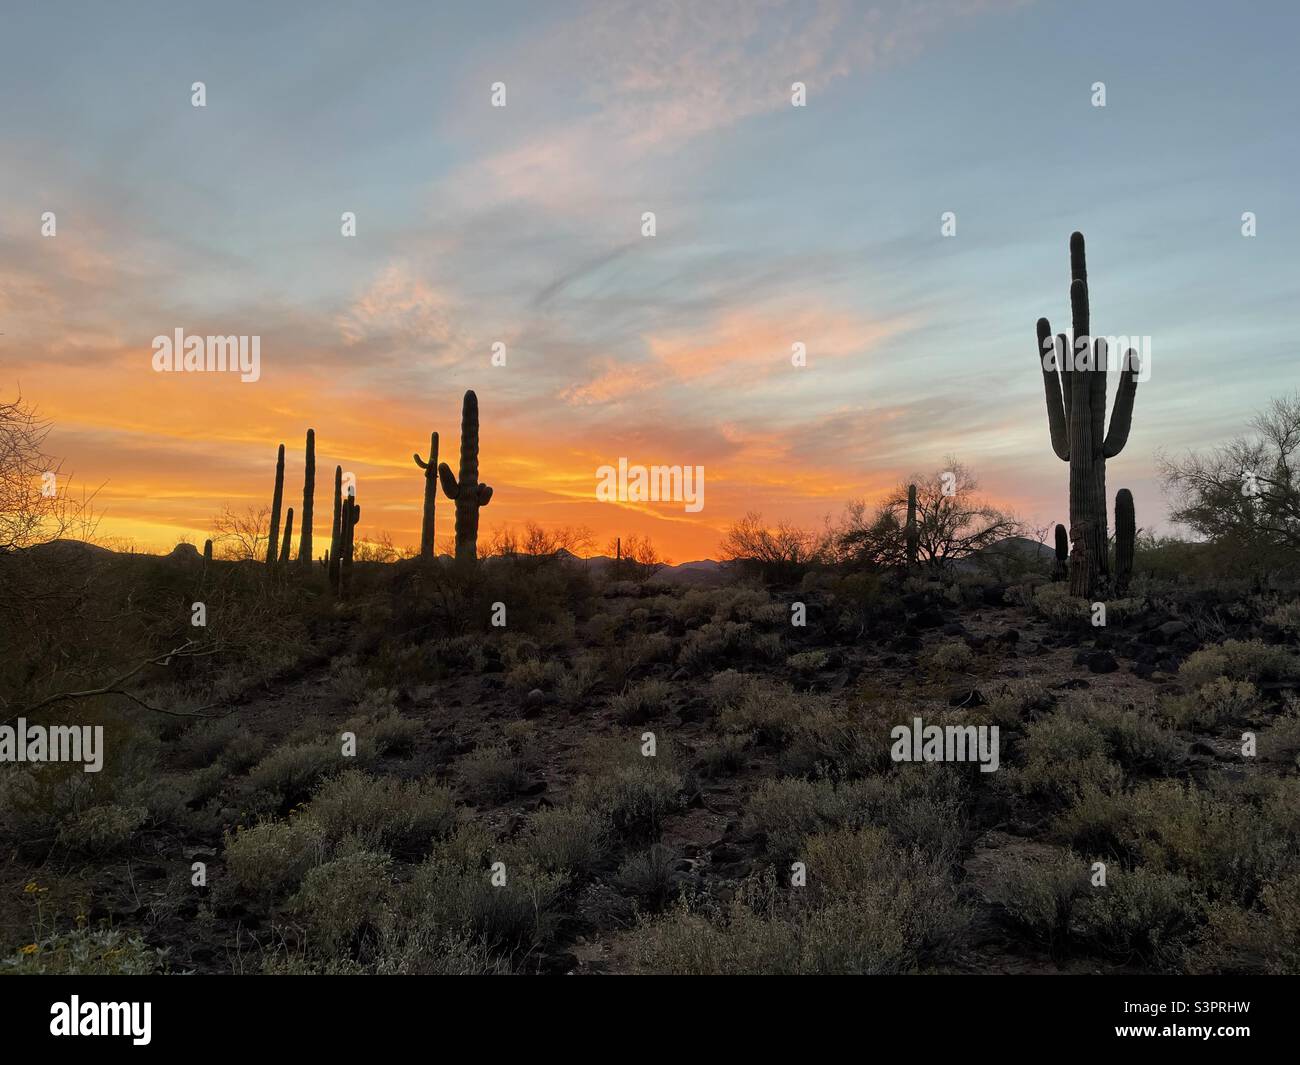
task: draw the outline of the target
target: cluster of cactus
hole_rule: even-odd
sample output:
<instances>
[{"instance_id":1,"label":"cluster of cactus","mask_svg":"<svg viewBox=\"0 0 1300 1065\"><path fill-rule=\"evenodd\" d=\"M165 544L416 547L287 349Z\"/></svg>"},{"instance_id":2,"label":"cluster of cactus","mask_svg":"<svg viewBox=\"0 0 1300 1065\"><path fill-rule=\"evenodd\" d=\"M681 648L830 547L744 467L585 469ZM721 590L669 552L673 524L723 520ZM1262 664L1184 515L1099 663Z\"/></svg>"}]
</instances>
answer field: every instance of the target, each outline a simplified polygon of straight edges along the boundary
<instances>
[{"instance_id":1,"label":"cluster of cactus","mask_svg":"<svg viewBox=\"0 0 1300 1065\"><path fill-rule=\"evenodd\" d=\"M1072 594L1091 598L1111 588L1106 503L1106 460L1120 455L1130 432L1139 367L1136 354L1129 349L1122 364L1121 377L1108 432L1105 425L1107 390L1107 353L1105 341L1091 341L1089 295L1083 235L1077 232L1070 238L1072 327L1075 340L1074 358L1067 363L1065 334L1055 337L1056 367L1045 359L1054 344L1049 319L1041 318L1037 322L1038 357L1043 374L1051 445L1058 458L1069 463L1069 586ZM1117 556L1127 550L1128 568L1123 579L1131 572L1132 534L1127 529L1128 547L1117 550ZM1092 342L1091 360L1082 347ZM1125 491L1131 516L1131 496ZM1084 364L1074 369L1074 361Z\"/></svg>"},{"instance_id":2,"label":"cluster of cactus","mask_svg":"<svg viewBox=\"0 0 1300 1065\"><path fill-rule=\"evenodd\" d=\"M436 432L431 434L428 462L415 453L414 461L424 471L425 483L420 555L425 559L433 559L437 489L440 482L444 494L456 503L456 558L474 560L477 554L478 511L489 503L494 489L478 480L479 417L476 393L467 391L463 399L459 473L454 476L448 464L438 464L439 438ZM325 554L324 563L330 585L340 594L347 589L354 553L355 529L361 512L350 487L345 500L342 485L342 466L335 470L334 505L329 549ZM266 556L267 565L289 563L294 511L292 507L287 510L283 537L280 532L284 485L285 445L279 444ZM312 562L312 527L315 481L315 429L308 429L306 439L304 484L298 563L305 566Z\"/></svg>"},{"instance_id":3,"label":"cluster of cactus","mask_svg":"<svg viewBox=\"0 0 1300 1065\"><path fill-rule=\"evenodd\" d=\"M282 442L278 449L272 505L267 541L266 564L287 564L290 560L294 511L292 507L287 510L284 534L280 537L280 528L285 466L285 446ZM312 557L312 528L315 476L315 429L308 429L306 436L304 485L298 560L301 565L309 565Z\"/></svg>"}]
</instances>

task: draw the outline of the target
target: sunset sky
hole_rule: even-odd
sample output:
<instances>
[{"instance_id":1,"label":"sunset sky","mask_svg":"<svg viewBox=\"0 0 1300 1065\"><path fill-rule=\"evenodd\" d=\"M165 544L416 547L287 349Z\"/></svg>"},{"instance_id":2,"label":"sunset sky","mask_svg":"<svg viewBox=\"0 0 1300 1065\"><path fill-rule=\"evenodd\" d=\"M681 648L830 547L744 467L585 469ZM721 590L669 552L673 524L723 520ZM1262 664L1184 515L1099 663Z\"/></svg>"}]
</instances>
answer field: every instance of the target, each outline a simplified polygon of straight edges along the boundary
<instances>
[{"instance_id":1,"label":"sunset sky","mask_svg":"<svg viewBox=\"0 0 1300 1065\"><path fill-rule=\"evenodd\" d=\"M695 3L59 3L5 3L0 40L0 397L20 392L56 424L48 445L82 486L101 487L102 533L155 551L209 536L220 508L269 504L277 444L287 446L286 505L300 505L303 434L317 431L317 544L324 549L334 464L356 474L364 539L386 530L397 544L418 544L423 475L410 457L440 431L443 460L456 468L461 394L476 389L482 413L480 476L496 490L482 524L588 525L598 540L641 532L676 562L715 555L722 530L748 509L810 526L954 455L977 472L988 495L1034 523L1066 521L1067 467L1051 454L1033 338L1037 316L1068 325L1069 232L1087 235L1094 332L1152 337L1153 376L1139 387L1128 450L1109 464L1109 489L1132 488L1140 527L1168 527L1154 459L1231 436L1269 398L1296 388L1297 214L1300 6L1113 2ZM175 331L261 336L261 378L153 372L151 340ZM704 466L707 505L598 503L596 469L627 461ZM439 538L452 535L452 504L439 497ZM807 83L807 107L790 106L793 81ZM492 83L506 83L507 107L491 107ZM956 236L940 235L944 211L957 213ZM1241 236L1245 211L1257 214L1258 236ZM41 236L42 213L55 212L57 236ZM356 212L357 236L339 233L345 211ZM191 106L193 82L206 83L206 107ZM644 211L656 212L657 235L641 236ZM807 367L790 365L795 342L807 345ZM490 364L495 341L506 344L507 366ZM1091 106L1096 81L1106 84L1106 107Z\"/></svg>"}]
</instances>

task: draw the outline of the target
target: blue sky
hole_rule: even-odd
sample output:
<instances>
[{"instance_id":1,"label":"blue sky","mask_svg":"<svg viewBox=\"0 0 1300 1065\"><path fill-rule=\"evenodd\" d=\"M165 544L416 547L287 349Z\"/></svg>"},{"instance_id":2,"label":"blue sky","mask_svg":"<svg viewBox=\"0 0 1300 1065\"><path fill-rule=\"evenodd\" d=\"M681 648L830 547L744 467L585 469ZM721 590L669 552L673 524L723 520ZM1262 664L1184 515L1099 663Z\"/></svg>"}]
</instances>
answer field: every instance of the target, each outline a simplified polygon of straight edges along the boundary
<instances>
[{"instance_id":1,"label":"blue sky","mask_svg":"<svg viewBox=\"0 0 1300 1065\"><path fill-rule=\"evenodd\" d=\"M9 4L0 49L0 370L57 421L56 443L83 480L106 484L109 529L153 543L200 535L222 502L259 499L276 442L299 440L307 424L372 486L371 519L401 542L417 537L419 490L408 455L437 427L451 447L462 390L475 387L484 411L483 477L498 487L487 525L527 519L647 532L678 558L706 554L728 522L749 507L807 523L955 455L978 472L987 492L1036 522L1065 521L1067 468L1051 454L1033 346L1037 316L1068 324L1068 233L1087 235L1095 333L1151 335L1153 376L1140 386L1130 445L1109 467L1109 487L1134 490L1140 526L1165 526L1154 455L1214 443L1239 430L1265 400L1296 388L1288 323L1300 281L1294 248L1300 12L1293 4L935 3L263 4ZM148 369L149 339L175 328L262 335L264 376L255 386L160 379ZM645 507L612 515L593 499L595 466L618 458L706 465L710 505L698 516ZM57 212L58 238L41 239L40 214ZM808 83L808 107L789 106L793 80ZM808 367L789 367L791 342L807 343ZM340 237L340 212L357 212L357 237ZM191 82L206 82L207 107L190 107ZM507 107L489 107L492 82L507 84ZM508 344L506 368L487 361L494 340ZM657 236L640 236L641 212L656 212ZM1258 236L1241 236L1241 212L1256 212ZM942 212L957 213L957 236L940 236ZM1095 81L1106 83L1106 108L1090 104Z\"/></svg>"}]
</instances>

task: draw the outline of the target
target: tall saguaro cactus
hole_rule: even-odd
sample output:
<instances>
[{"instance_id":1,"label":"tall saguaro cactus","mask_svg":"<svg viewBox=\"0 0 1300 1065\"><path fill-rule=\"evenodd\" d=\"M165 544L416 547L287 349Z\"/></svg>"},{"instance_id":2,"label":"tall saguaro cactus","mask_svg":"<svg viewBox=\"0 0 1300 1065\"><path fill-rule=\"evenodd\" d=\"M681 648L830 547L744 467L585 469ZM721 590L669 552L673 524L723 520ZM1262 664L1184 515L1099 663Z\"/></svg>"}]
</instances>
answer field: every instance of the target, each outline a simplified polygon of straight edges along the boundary
<instances>
[{"instance_id":1,"label":"tall saguaro cactus","mask_svg":"<svg viewBox=\"0 0 1300 1065\"><path fill-rule=\"evenodd\" d=\"M907 565L909 569L914 569L918 565L919 543L919 532L917 522L917 491L915 483L908 486L907 513L907 521L905 531Z\"/></svg>"},{"instance_id":2,"label":"tall saguaro cactus","mask_svg":"<svg viewBox=\"0 0 1300 1065\"><path fill-rule=\"evenodd\" d=\"M278 450L274 489L267 548L266 563L271 566L276 562L279 545L279 533L283 492L283 486L285 459L285 445L281 443Z\"/></svg>"},{"instance_id":3,"label":"tall saguaro cactus","mask_svg":"<svg viewBox=\"0 0 1300 1065\"><path fill-rule=\"evenodd\" d=\"M431 432L428 462L422 461L418 453L413 454L414 461L424 472L425 481L420 558L433 559L435 551L435 519L438 473L439 436L437 432Z\"/></svg>"},{"instance_id":4,"label":"tall saguaro cactus","mask_svg":"<svg viewBox=\"0 0 1300 1065\"><path fill-rule=\"evenodd\" d=\"M456 559L476 559L476 543L480 508L489 504L493 491L492 487L478 481L479 416L476 394L470 390L465 393L462 411L459 476L454 478L448 465L444 463L439 466L439 476L445 494L456 503Z\"/></svg>"},{"instance_id":5,"label":"tall saguaro cactus","mask_svg":"<svg viewBox=\"0 0 1300 1065\"><path fill-rule=\"evenodd\" d=\"M1139 367L1137 354L1130 349L1126 354L1108 433L1105 424L1107 385L1107 353L1105 341L1092 341L1090 333L1090 304L1083 234L1076 232L1070 238L1071 268L1070 293L1074 347L1070 352L1064 333L1058 335L1053 346L1051 325L1046 317L1037 322L1038 354L1043 375L1051 445L1058 458L1069 463L1070 594L1093 597L1108 583L1109 571L1105 473L1107 460L1121 453L1130 431Z\"/></svg>"},{"instance_id":6,"label":"tall saguaro cactus","mask_svg":"<svg viewBox=\"0 0 1300 1065\"><path fill-rule=\"evenodd\" d=\"M315 438L314 429L308 428L306 438L304 488L298 561L301 566L308 566L312 563L313 547L313 524L315 473Z\"/></svg>"},{"instance_id":7,"label":"tall saguaro cactus","mask_svg":"<svg viewBox=\"0 0 1300 1065\"><path fill-rule=\"evenodd\" d=\"M1116 545L1116 574L1115 579L1116 591L1121 594L1127 592L1132 576L1135 550L1136 526L1133 497L1130 491L1125 488L1118 491L1115 498Z\"/></svg>"},{"instance_id":8,"label":"tall saguaro cactus","mask_svg":"<svg viewBox=\"0 0 1300 1065\"><path fill-rule=\"evenodd\" d=\"M327 568L330 586L337 587L337 573L341 551L342 513L342 471L341 466L336 466L334 485L333 517L332 521L331 542L329 553L330 564Z\"/></svg>"}]
</instances>

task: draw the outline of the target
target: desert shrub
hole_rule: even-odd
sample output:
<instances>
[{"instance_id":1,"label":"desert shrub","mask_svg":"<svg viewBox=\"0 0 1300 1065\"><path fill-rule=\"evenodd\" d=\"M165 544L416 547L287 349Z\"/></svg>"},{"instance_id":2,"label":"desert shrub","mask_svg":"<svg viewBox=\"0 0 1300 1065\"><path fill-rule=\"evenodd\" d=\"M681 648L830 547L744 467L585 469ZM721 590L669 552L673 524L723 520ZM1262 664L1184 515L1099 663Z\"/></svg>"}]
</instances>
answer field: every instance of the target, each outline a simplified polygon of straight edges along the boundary
<instances>
[{"instance_id":1,"label":"desert shrub","mask_svg":"<svg viewBox=\"0 0 1300 1065\"><path fill-rule=\"evenodd\" d=\"M1267 613L1263 619L1266 623L1274 626L1293 637L1300 636L1300 600L1294 600L1287 603L1281 604Z\"/></svg>"},{"instance_id":2,"label":"desert shrub","mask_svg":"<svg viewBox=\"0 0 1300 1065\"><path fill-rule=\"evenodd\" d=\"M167 967L167 950L150 948L140 936L109 927L91 928L81 925L73 929L54 933L34 943L25 945L3 961L6 970L12 973L26 975L120 976L125 975L145 975L165 971Z\"/></svg>"},{"instance_id":3,"label":"desert shrub","mask_svg":"<svg viewBox=\"0 0 1300 1065\"><path fill-rule=\"evenodd\" d=\"M406 937L465 935L490 950L513 954L526 952L546 943L553 937L558 916L555 908L566 880L561 874L544 872L497 843L481 829L464 825L459 833L439 845L398 894L395 924ZM494 863L504 863L505 882L499 886L492 883Z\"/></svg>"},{"instance_id":4,"label":"desert shrub","mask_svg":"<svg viewBox=\"0 0 1300 1065\"><path fill-rule=\"evenodd\" d=\"M149 811L143 806L124 806L116 804L104 804L84 809L59 830L58 842L72 851L90 857L104 857L125 848L145 821Z\"/></svg>"},{"instance_id":5,"label":"desert shrub","mask_svg":"<svg viewBox=\"0 0 1300 1065\"><path fill-rule=\"evenodd\" d=\"M654 844L645 850L629 856L620 865L613 878L614 884L624 893L635 897L641 905L652 911L659 911L675 895L672 874L679 857L676 851L659 844Z\"/></svg>"},{"instance_id":6,"label":"desert shrub","mask_svg":"<svg viewBox=\"0 0 1300 1065\"><path fill-rule=\"evenodd\" d=\"M706 697L711 707L716 711L738 706L743 700L761 681L753 675L738 672L732 668L714 674L709 680L706 687Z\"/></svg>"},{"instance_id":7,"label":"desert shrub","mask_svg":"<svg viewBox=\"0 0 1300 1065\"><path fill-rule=\"evenodd\" d=\"M1251 682L1231 680L1224 675L1200 684L1192 691L1162 700L1163 715L1176 727L1188 729L1213 729L1222 723L1240 721L1250 717L1260 708L1260 696L1257 688Z\"/></svg>"},{"instance_id":8,"label":"desert shrub","mask_svg":"<svg viewBox=\"0 0 1300 1065\"><path fill-rule=\"evenodd\" d=\"M685 899L660 920L643 920L634 933L631 953L638 967L649 972L679 974L870 974L911 972L952 949L968 917L949 875L921 853L896 849L882 831L866 828L814 836L806 842L808 888L792 892L778 891L771 876L748 882L729 907Z\"/></svg>"},{"instance_id":9,"label":"desert shrub","mask_svg":"<svg viewBox=\"0 0 1300 1065\"><path fill-rule=\"evenodd\" d=\"M1021 747L1024 759L1023 766L1006 774L1006 782L1022 794L1042 796L1063 803L1068 802L1084 792L1097 791L1110 795L1123 784L1122 768L1110 759L1104 735L1094 723L1067 711L1058 711L1028 726Z\"/></svg>"},{"instance_id":10,"label":"desert shrub","mask_svg":"<svg viewBox=\"0 0 1300 1065\"><path fill-rule=\"evenodd\" d=\"M1211 900L1224 897L1247 903L1255 900L1263 883L1277 876L1293 863L1300 830L1288 805L1300 797L1300 787L1284 782L1255 797L1238 788L1204 791L1172 781L1155 781L1121 794L1100 796L1096 791L1083 796L1057 820L1057 831L1077 844L1132 864L1186 876Z\"/></svg>"},{"instance_id":11,"label":"desert shrub","mask_svg":"<svg viewBox=\"0 0 1300 1065\"><path fill-rule=\"evenodd\" d=\"M1090 618L1090 604L1084 599L1070 595L1067 585L1060 583L1042 584L1032 591L1032 607L1038 614L1061 627L1069 627L1082 622Z\"/></svg>"},{"instance_id":12,"label":"desert shrub","mask_svg":"<svg viewBox=\"0 0 1300 1065\"><path fill-rule=\"evenodd\" d=\"M603 680L601 659L595 655L580 655L570 663L569 668L560 675L555 688L556 694L562 703L572 708L579 707L587 701L593 691Z\"/></svg>"},{"instance_id":13,"label":"desert shrub","mask_svg":"<svg viewBox=\"0 0 1300 1065\"><path fill-rule=\"evenodd\" d=\"M891 765L888 726L884 719L891 712L879 705L871 707L864 713L816 696L802 696L792 703L797 711L785 726L784 742L780 757L783 770L794 774L846 777L860 776Z\"/></svg>"},{"instance_id":14,"label":"desert shrub","mask_svg":"<svg viewBox=\"0 0 1300 1065\"><path fill-rule=\"evenodd\" d=\"M828 652L821 650L811 650L790 655L786 660L787 668L798 674L806 676L817 672L825 668L829 658Z\"/></svg>"},{"instance_id":15,"label":"desert shrub","mask_svg":"<svg viewBox=\"0 0 1300 1065\"><path fill-rule=\"evenodd\" d=\"M711 779L734 774L744 765L746 753L753 741L752 736L741 734L726 734L700 747L697 753L698 761L698 770L701 776Z\"/></svg>"},{"instance_id":16,"label":"desert shrub","mask_svg":"<svg viewBox=\"0 0 1300 1065\"><path fill-rule=\"evenodd\" d=\"M1090 863L1073 853L1064 853L1051 858L1024 861L1014 870L999 878L990 893L991 900L1002 907L1006 918L1045 944L1055 953L1065 950L1070 941L1071 925L1077 905L1089 890Z\"/></svg>"},{"instance_id":17,"label":"desert shrub","mask_svg":"<svg viewBox=\"0 0 1300 1065\"><path fill-rule=\"evenodd\" d=\"M595 775L579 777L574 789L574 802L606 814L615 830L624 835L635 837L657 834L659 826L666 815L680 808L683 801L684 780L681 774L658 758L640 758L609 766Z\"/></svg>"},{"instance_id":18,"label":"desert shrub","mask_svg":"<svg viewBox=\"0 0 1300 1065\"><path fill-rule=\"evenodd\" d=\"M1259 736L1259 751L1261 755L1271 760L1294 762L1300 761L1300 699L1290 696L1282 713L1273 718L1268 729Z\"/></svg>"},{"instance_id":19,"label":"desert shrub","mask_svg":"<svg viewBox=\"0 0 1300 1065\"><path fill-rule=\"evenodd\" d=\"M555 689L564 675L562 665L551 659L543 660L536 658L521 658L507 673L505 679L507 685L516 690L525 692L537 689L546 691Z\"/></svg>"},{"instance_id":20,"label":"desert shrub","mask_svg":"<svg viewBox=\"0 0 1300 1065\"><path fill-rule=\"evenodd\" d=\"M469 976L482 975L505 975L512 971L508 959L496 955L483 944L466 932L449 933L426 927L412 928L402 925L389 914L380 914L379 937L373 971L378 975Z\"/></svg>"},{"instance_id":21,"label":"desert shrub","mask_svg":"<svg viewBox=\"0 0 1300 1065\"><path fill-rule=\"evenodd\" d=\"M498 743L479 747L459 760L458 769L461 781L469 795L479 801L499 801L523 790L530 782L527 768L520 756L503 743Z\"/></svg>"},{"instance_id":22,"label":"desert shrub","mask_svg":"<svg viewBox=\"0 0 1300 1065\"><path fill-rule=\"evenodd\" d=\"M1178 677L1188 688L1196 688L1224 677L1231 680L1255 683L1287 679L1296 675L1300 661L1284 647L1266 644L1258 640L1228 640L1217 646L1204 648L1193 653L1180 666Z\"/></svg>"},{"instance_id":23,"label":"desert shrub","mask_svg":"<svg viewBox=\"0 0 1300 1065\"><path fill-rule=\"evenodd\" d=\"M961 641L951 641L937 646L923 657L923 661L930 669L942 672L965 672L973 666L975 659L974 653L967 644Z\"/></svg>"},{"instance_id":24,"label":"desert shrub","mask_svg":"<svg viewBox=\"0 0 1300 1065\"><path fill-rule=\"evenodd\" d=\"M726 621L721 622L711 621L689 634L679 654L679 664L692 673L702 673L719 662L734 656L742 656L754 648L755 634L749 623Z\"/></svg>"},{"instance_id":25,"label":"desert shrub","mask_svg":"<svg viewBox=\"0 0 1300 1065\"><path fill-rule=\"evenodd\" d=\"M545 872L578 875L587 873L605 858L611 843L609 818L601 811L575 805L540 810L531 817L529 833L523 843L523 852L532 863Z\"/></svg>"},{"instance_id":26,"label":"desert shrub","mask_svg":"<svg viewBox=\"0 0 1300 1065\"><path fill-rule=\"evenodd\" d=\"M190 726L176 743L176 753L179 763L189 768L207 767L217 761L231 742L245 730L234 716L230 716L208 721L198 722Z\"/></svg>"},{"instance_id":27,"label":"desert shrub","mask_svg":"<svg viewBox=\"0 0 1300 1065\"><path fill-rule=\"evenodd\" d=\"M369 681L364 671L358 667L356 655L343 655L330 661L330 685L346 701L354 702L362 698L369 687Z\"/></svg>"},{"instance_id":28,"label":"desert shrub","mask_svg":"<svg viewBox=\"0 0 1300 1065\"><path fill-rule=\"evenodd\" d=\"M304 926L309 947L326 956L351 953L365 932L373 929L378 912L389 888L391 859L388 855L366 850L349 841L337 857L308 871L297 894L290 901L290 907Z\"/></svg>"},{"instance_id":29,"label":"desert shrub","mask_svg":"<svg viewBox=\"0 0 1300 1065\"><path fill-rule=\"evenodd\" d=\"M742 823L747 834L757 834L765 837L767 853L780 860L798 854L806 837L823 830L860 826L866 817L860 791L853 785L837 785L828 779L810 780L788 777L764 780L747 801Z\"/></svg>"},{"instance_id":30,"label":"desert shrub","mask_svg":"<svg viewBox=\"0 0 1300 1065\"><path fill-rule=\"evenodd\" d=\"M787 686L756 684L742 695L736 704L727 706L720 715L719 722L724 729L755 734L760 742L781 743L791 736L803 716L806 703Z\"/></svg>"},{"instance_id":31,"label":"desert shrub","mask_svg":"<svg viewBox=\"0 0 1300 1065\"><path fill-rule=\"evenodd\" d=\"M266 821L247 829L240 828L225 837L225 858L228 869L237 883L247 891L257 895L275 896L299 884L309 870L327 859L329 846L325 829L316 820L299 815L284 821Z\"/></svg>"},{"instance_id":32,"label":"desert shrub","mask_svg":"<svg viewBox=\"0 0 1300 1065\"><path fill-rule=\"evenodd\" d=\"M1027 719L1051 708L1055 698L1041 681L1025 678L1018 678L1003 682L985 692L987 699L985 706L973 709L971 714L972 720L997 724L1003 727L1020 727Z\"/></svg>"},{"instance_id":33,"label":"desert shrub","mask_svg":"<svg viewBox=\"0 0 1300 1065\"><path fill-rule=\"evenodd\" d=\"M667 682L656 678L649 678L626 689L612 698L610 704L616 720L623 724L633 725L648 722L660 716L668 707L672 688Z\"/></svg>"},{"instance_id":34,"label":"desert shrub","mask_svg":"<svg viewBox=\"0 0 1300 1065\"><path fill-rule=\"evenodd\" d=\"M1188 880L1182 876L1140 868L1131 871L1115 870L1108 875L1106 886L1089 887L1081 900L1079 915L1081 925L1080 936L1090 941L1096 948L1120 957L1136 954L1151 963L1173 964L1203 919L1203 901Z\"/></svg>"},{"instance_id":35,"label":"desert shrub","mask_svg":"<svg viewBox=\"0 0 1300 1065\"><path fill-rule=\"evenodd\" d=\"M426 854L434 840L449 835L457 825L457 814L451 792L430 781L401 781L390 778L374 778L354 770L326 783L310 804L305 815L321 825L329 844L336 844L346 837L356 838L366 849L389 851L404 858Z\"/></svg>"},{"instance_id":36,"label":"desert shrub","mask_svg":"<svg viewBox=\"0 0 1300 1065\"><path fill-rule=\"evenodd\" d=\"M285 744L263 758L250 772L247 783L255 793L261 793L278 801L282 808L289 807L308 797L317 784L327 776L341 768L342 760L339 748L326 739L299 744Z\"/></svg>"}]
</instances>

